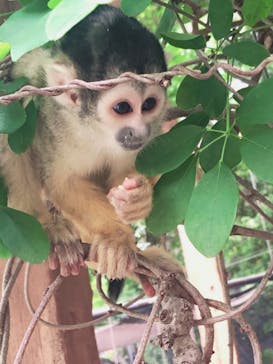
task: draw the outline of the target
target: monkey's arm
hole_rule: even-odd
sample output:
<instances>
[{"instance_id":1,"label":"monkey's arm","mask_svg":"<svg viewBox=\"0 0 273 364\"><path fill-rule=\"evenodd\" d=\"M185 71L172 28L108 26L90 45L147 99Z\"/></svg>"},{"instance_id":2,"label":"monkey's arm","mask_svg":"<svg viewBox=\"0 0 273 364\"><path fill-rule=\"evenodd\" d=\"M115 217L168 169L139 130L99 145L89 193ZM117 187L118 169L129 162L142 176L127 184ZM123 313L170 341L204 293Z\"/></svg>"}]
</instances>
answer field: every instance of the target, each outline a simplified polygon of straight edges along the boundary
<instances>
[{"instance_id":1,"label":"monkey's arm","mask_svg":"<svg viewBox=\"0 0 273 364\"><path fill-rule=\"evenodd\" d=\"M127 270L133 270L135 266L135 241L132 229L121 221L115 212L114 208L109 202L103 191L89 180L74 175L59 185L57 190L47 188L51 192L49 196L50 200L61 210L65 217L72 221L81 234L82 241L88 242L92 244L90 256L90 260L96 262L96 268L100 274L105 274L110 278L121 278L125 276Z\"/></svg>"}]
</instances>

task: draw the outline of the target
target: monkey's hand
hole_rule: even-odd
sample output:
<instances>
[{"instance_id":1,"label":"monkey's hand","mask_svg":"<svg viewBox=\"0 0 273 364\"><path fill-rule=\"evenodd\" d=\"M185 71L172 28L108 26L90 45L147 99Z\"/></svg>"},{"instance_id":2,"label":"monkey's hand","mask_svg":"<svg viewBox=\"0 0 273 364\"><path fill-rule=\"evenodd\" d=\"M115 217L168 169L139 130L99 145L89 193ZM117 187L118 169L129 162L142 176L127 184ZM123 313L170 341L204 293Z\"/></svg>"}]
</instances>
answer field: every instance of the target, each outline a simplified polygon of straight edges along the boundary
<instances>
[{"instance_id":1,"label":"monkey's hand","mask_svg":"<svg viewBox=\"0 0 273 364\"><path fill-rule=\"evenodd\" d=\"M100 234L96 234L92 240L91 251L89 255L89 259L92 267L96 269L100 274L105 275L110 279L121 279L133 272L136 266L136 252L135 241L132 230L127 226L121 226L121 225L113 230L109 229L109 235L105 232Z\"/></svg>"},{"instance_id":2,"label":"monkey's hand","mask_svg":"<svg viewBox=\"0 0 273 364\"><path fill-rule=\"evenodd\" d=\"M129 224L133 223L148 216L151 210L152 206L152 185L146 177L142 175L134 175L124 179L122 184L117 187L112 188L109 192L107 196L109 200L114 207L116 212L119 217L124 223Z\"/></svg>"},{"instance_id":3,"label":"monkey's hand","mask_svg":"<svg viewBox=\"0 0 273 364\"><path fill-rule=\"evenodd\" d=\"M65 277L71 275L79 275L80 267L84 265L83 253L83 249L81 245L81 241L77 232L70 222L61 216L58 216L56 220L51 222L44 223L43 225L48 235L51 242L51 251L50 255L48 259L49 263L49 267L51 270L60 269L60 274Z\"/></svg>"}]
</instances>

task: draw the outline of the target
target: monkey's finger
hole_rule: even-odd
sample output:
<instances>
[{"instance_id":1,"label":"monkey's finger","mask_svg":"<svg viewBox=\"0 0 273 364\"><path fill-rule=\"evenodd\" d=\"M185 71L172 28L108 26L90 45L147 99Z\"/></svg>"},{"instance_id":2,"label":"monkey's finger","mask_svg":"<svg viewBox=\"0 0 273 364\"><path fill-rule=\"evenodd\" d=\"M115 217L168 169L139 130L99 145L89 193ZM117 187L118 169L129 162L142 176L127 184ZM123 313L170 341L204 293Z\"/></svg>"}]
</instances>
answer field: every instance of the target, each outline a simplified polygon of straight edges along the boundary
<instances>
[{"instance_id":1,"label":"monkey's finger","mask_svg":"<svg viewBox=\"0 0 273 364\"><path fill-rule=\"evenodd\" d=\"M60 274L65 277L71 275L78 275L80 270L80 267L84 264L82 255L83 253L81 245L79 241L74 241L76 242L63 243L65 242L60 242L56 244L54 249L57 256L59 260L60 270Z\"/></svg>"},{"instance_id":2,"label":"monkey's finger","mask_svg":"<svg viewBox=\"0 0 273 364\"><path fill-rule=\"evenodd\" d=\"M55 252L56 252L60 262L60 265L70 265L74 263L77 259L77 255L74 249L67 244L62 242L59 242L55 247Z\"/></svg>"},{"instance_id":3,"label":"monkey's finger","mask_svg":"<svg viewBox=\"0 0 273 364\"><path fill-rule=\"evenodd\" d=\"M75 276L79 275L80 271L80 265L78 264L73 264L75 265L71 265L70 268L71 275Z\"/></svg>"},{"instance_id":4,"label":"monkey's finger","mask_svg":"<svg viewBox=\"0 0 273 364\"><path fill-rule=\"evenodd\" d=\"M132 203L139 201L144 200L152 195L152 188L148 180L141 175L133 178L126 178L123 183L123 184L117 187L112 188L109 192L107 196L110 201L114 206L118 204L118 199L120 202L124 201Z\"/></svg>"},{"instance_id":5,"label":"monkey's finger","mask_svg":"<svg viewBox=\"0 0 273 364\"><path fill-rule=\"evenodd\" d=\"M146 218L149 214L151 210L152 206L152 205L151 201L147 201L147 203L143 204L137 204L133 206L129 206L122 208L116 208L116 212L119 217L124 223L129 224L133 223L139 220Z\"/></svg>"},{"instance_id":6,"label":"monkey's finger","mask_svg":"<svg viewBox=\"0 0 273 364\"><path fill-rule=\"evenodd\" d=\"M132 190L128 190L122 189L117 188L110 192L107 196L112 204L112 205L117 206L123 206L124 203L135 203L139 201L144 201L148 198L151 198L152 192L143 186L137 188Z\"/></svg>"},{"instance_id":7,"label":"monkey's finger","mask_svg":"<svg viewBox=\"0 0 273 364\"><path fill-rule=\"evenodd\" d=\"M123 215L126 217L130 215L138 214L139 213L140 215L147 210L148 210L151 208L152 204L152 199L147 198L147 199L139 201L133 204L126 204L116 207L117 213L123 216Z\"/></svg>"},{"instance_id":8,"label":"monkey's finger","mask_svg":"<svg viewBox=\"0 0 273 364\"><path fill-rule=\"evenodd\" d=\"M118 279L124 278L124 277L126 274L128 263L128 257L129 259L128 252L123 248L125 247L120 246L118 249L116 256L117 262L116 266L116 270L115 274Z\"/></svg>"},{"instance_id":9,"label":"monkey's finger","mask_svg":"<svg viewBox=\"0 0 273 364\"><path fill-rule=\"evenodd\" d=\"M48 259L49 269L52 270L57 270L55 269L59 268L59 261L56 253L54 252L53 252L49 255Z\"/></svg>"},{"instance_id":10,"label":"monkey's finger","mask_svg":"<svg viewBox=\"0 0 273 364\"><path fill-rule=\"evenodd\" d=\"M86 265L85 264L83 257L79 254L78 253L77 260L74 264L71 264L70 266L70 270L72 275L77 276L75 275L79 275L81 267Z\"/></svg>"},{"instance_id":11,"label":"monkey's finger","mask_svg":"<svg viewBox=\"0 0 273 364\"><path fill-rule=\"evenodd\" d=\"M97 253L97 263L98 261L97 269L100 274L107 274L107 270L109 262L108 261L108 251L107 247L101 244L101 245L98 246Z\"/></svg>"},{"instance_id":12,"label":"monkey's finger","mask_svg":"<svg viewBox=\"0 0 273 364\"><path fill-rule=\"evenodd\" d=\"M60 265L60 275L63 277L68 277L70 274L70 269L68 269L68 266L64 265Z\"/></svg>"},{"instance_id":13,"label":"monkey's finger","mask_svg":"<svg viewBox=\"0 0 273 364\"><path fill-rule=\"evenodd\" d=\"M107 197L112 204L114 204L117 202L126 202L129 200L129 196L127 191L121 188L115 188L117 187L113 188L112 188L108 194Z\"/></svg>"},{"instance_id":14,"label":"monkey's finger","mask_svg":"<svg viewBox=\"0 0 273 364\"><path fill-rule=\"evenodd\" d=\"M143 289L145 293L148 297L152 297L154 296L156 292L154 288L150 282L145 276L141 275L137 275L139 279Z\"/></svg>"},{"instance_id":15,"label":"monkey's finger","mask_svg":"<svg viewBox=\"0 0 273 364\"><path fill-rule=\"evenodd\" d=\"M89 254L89 260L94 262L98 262L98 245L94 242L93 241Z\"/></svg>"},{"instance_id":16,"label":"monkey's finger","mask_svg":"<svg viewBox=\"0 0 273 364\"><path fill-rule=\"evenodd\" d=\"M119 254L117 257L116 249L110 248L108 248L107 251L107 255L105 261L107 258L107 270L106 274L108 278L115 278L113 279L119 278L118 270L118 266L121 264L122 264L119 259ZM122 278L124 277L119 277Z\"/></svg>"},{"instance_id":17,"label":"monkey's finger","mask_svg":"<svg viewBox=\"0 0 273 364\"><path fill-rule=\"evenodd\" d=\"M141 186L145 183L145 178L142 176L137 176L133 177L126 177L122 185L126 190L129 190L137 188Z\"/></svg>"},{"instance_id":18,"label":"monkey's finger","mask_svg":"<svg viewBox=\"0 0 273 364\"><path fill-rule=\"evenodd\" d=\"M60 268L60 274L65 277L70 275L70 269L67 268L67 264L65 264L62 262L60 262L60 258L59 258L57 253L56 252L52 252L49 257L48 259L49 265L49 269L54 270L55 270L58 268Z\"/></svg>"},{"instance_id":19,"label":"monkey's finger","mask_svg":"<svg viewBox=\"0 0 273 364\"><path fill-rule=\"evenodd\" d=\"M135 255L130 255L128 260L127 267L127 271L131 272L135 271L134 270L137 266L136 258Z\"/></svg>"}]
</instances>

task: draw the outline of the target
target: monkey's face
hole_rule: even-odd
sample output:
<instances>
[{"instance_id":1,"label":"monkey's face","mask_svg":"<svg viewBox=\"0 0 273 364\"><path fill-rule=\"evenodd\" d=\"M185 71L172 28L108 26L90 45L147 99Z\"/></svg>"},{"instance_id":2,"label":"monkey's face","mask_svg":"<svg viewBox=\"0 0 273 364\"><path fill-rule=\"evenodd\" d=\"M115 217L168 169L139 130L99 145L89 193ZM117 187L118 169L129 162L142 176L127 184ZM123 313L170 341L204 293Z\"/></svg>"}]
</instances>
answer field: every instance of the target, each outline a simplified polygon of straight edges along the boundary
<instances>
[{"instance_id":1,"label":"monkey's face","mask_svg":"<svg viewBox=\"0 0 273 364\"><path fill-rule=\"evenodd\" d=\"M99 98L97 108L97 116L105 133L112 136L117 144L124 150L131 151L136 151L142 148L148 141L159 133L166 102L166 96L165 89L157 85L147 85L137 82L131 82L118 85L109 90L102 92Z\"/></svg>"}]
</instances>

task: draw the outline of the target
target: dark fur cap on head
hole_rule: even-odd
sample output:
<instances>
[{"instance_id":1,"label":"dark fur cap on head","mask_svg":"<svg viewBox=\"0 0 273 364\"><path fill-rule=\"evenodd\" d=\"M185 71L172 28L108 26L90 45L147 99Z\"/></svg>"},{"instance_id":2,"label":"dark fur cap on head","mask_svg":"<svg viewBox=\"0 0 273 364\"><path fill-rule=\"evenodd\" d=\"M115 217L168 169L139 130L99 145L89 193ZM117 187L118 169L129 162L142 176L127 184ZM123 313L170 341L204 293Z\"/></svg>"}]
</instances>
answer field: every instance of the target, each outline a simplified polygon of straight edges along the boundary
<instances>
[{"instance_id":1,"label":"dark fur cap on head","mask_svg":"<svg viewBox=\"0 0 273 364\"><path fill-rule=\"evenodd\" d=\"M122 11L114 7L106 5L100 5L89 15L74 27L64 36L60 42L61 50L70 57L72 61L76 64L81 74L85 80L93 81L105 79L117 76L123 72L130 71L140 74L144 73L163 72L167 69L162 49L158 41L152 33L151 33L136 20L132 18L125 16Z\"/></svg>"}]
</instances>

